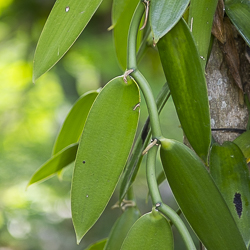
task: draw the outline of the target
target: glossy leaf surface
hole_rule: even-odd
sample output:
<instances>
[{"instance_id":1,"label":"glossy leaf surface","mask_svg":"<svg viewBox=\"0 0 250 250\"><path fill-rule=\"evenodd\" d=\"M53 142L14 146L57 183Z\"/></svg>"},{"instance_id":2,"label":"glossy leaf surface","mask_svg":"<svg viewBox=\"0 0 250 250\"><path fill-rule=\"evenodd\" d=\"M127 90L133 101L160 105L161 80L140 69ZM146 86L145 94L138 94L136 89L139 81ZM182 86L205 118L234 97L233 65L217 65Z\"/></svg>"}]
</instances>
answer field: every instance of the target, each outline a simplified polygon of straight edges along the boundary
<instances>
[{"instance_id":1,"label":"glossy leaf surface","mask_svg":"<svg viewBox=\"0 0 250 250\"><path fill-rule=\"evenodd\" d=\"M135 222L128 234L122 246L121 250L139 250L137 249L150 250L154 249L161 250L166 249L170 250L174 249L173 238L172 230L168 221L157 211L153 211L144 215Z\"/></svg>"},{"instance_id":2,"label":"glossy leaf surface","mask_svg":"<svg viewBox=\"0 0 250 250\"><path fill-rule=\"evenodd\" d=\"M116 53L117 58L122 70L126 70L127 58L127 47L128 33L131 20L136 7L139 1L133 0L127 0L123 7L121 12L119 13L119 17L116 21L115 28L114 26L113 32L114 42Z\"/></svg>"},{"instance_id":3,"label":"glossy leaf surface","mask_svg":"<svg viewBox=\"0 0 250 250\"><path fill-rule=\"evenodd\" d=\"M189 3L189 0L160 0L162 1L155 0L151 0L150 3L150 10L149 17L153 34L155 44L156 43L157 43L159 39L172 29L172 28L180 19L184 13Z\"/></svg>"},{"instance_id":4,"label":"glossy leaf surface","mask_svg":"<svg viewBox=\"0 0 250 250\"><path fill-rule=\"evenodd\" d=\"M211 140L210 118L206 82L204 74L200 63L198 54L195 43L189 29L184 20L181 19L169 33L159 40L158 47L163 68L177 112L182 128L189 142L198 155L206 162Z\"/></svg>"},{"instance_id":5,"label":"glossy leaf surface","mask_svg":"<svg viewBox=\"0 0 250 250\"><path fill-rule=\"evenodd\" d=\"M30 179L28 186L35 183L46 179L53 176L55 174L67 166L75 160L78 147L78 146L77 142L76 144L72 144L62 150L56 154L39 168Z\"/></svg>"},{"instance_id":6,"label":"glossy leaf surface","mask_svg":"<svg viewBox=\"0 0 250 250\"><path fill-rule=\"evenodd\" d=\"M178 203L184 215L195 232L196 234L207 249L214 249L218 250L231 249L246 249L243 239L225 201L222 196L212 178L199 158L192 150L183 144L173 140L163 139L161 142L161 159L168 181L176 200Z\"/></svg>"},{"instance_id":7,"label":"glossy leaf surface","mask_svg":"<svg viewBox=\"0 0 250 250\"><path fill-rule=\"evenodd\" d=\"M112 228L106 244L104 248L104 250L122 249L121 248L122 244L128 232L137 219L139 219L140 215L140 213L138 209L134 207L128 207L124 212L117 220Z\"/></svg>"},{"instance_id":8,"label":"glossy leaf surface","mask_svg":"<svg viewBox=\"0 0 250 250\"><path fill-rule=\"evenodd\" d=\"M105 245L107 241L107 239L103 239L93 244L86 249L87 250L103 250Z\"/></svg>"},{"instance_id":9,"label":"glossy leaf surface","mask_svg":"<svg viewBox=\"0 0 250 250\"><path fill-rule=\"evenodd\" d=\"M98 94L98 92L96 91L90 91L81 96L76 102L71 109L66 118L59 133L55 143L54 145L53 154L55 154L62 150L64 148L71 144L76 143L77 143L80 137L87 117L90 109L94 101Z\"/></svg>"},{"instance_id":10,"label":"glossy leaf surface","mask_svg":"<svg viewBox=\"0 0 250 250\"><path fill-rule=\"evenodd\" d=\"M249 47L250 45L250 31L249 27L250 21L250 1L248 0L225 0L225 9L228 16L241 35L248 45Z\"/></svg>"},{"instance_id":11,"label":"glossy leaf surface","mask_svg":"<svg viewBox=\"0 0 250 250\"><path fill-rule=\"evenodd\" d=\"M217 6L218 0L192 0L190 4L189 13L189 25L193 35L195 42L196 42L200 58L200 61L204 70L208 56L208 51L210 42L212 26L215 12Z\"/></svg>"},{"instance_id":12,"label":"glossy leaf surface","mask_svg":"<svg viewBox=\"0 0 250 250\"><path fill-rule=\"evenodd\" d=\"M138 123L139 109L133 110L134 106L140 102L139 93L136 83L130 80L125 84L122 77L117 77L110 81L102 90L96 99L89 114L79 143L72 183L71 196L72 217L78 242L93 225L102 213L106 206L116 186L129 154L133 141Z\"/></svg>"},{"instance_id":13,"label":"glossy leaf surface","mask_svg":"<svg viewBox=\"0 0 250 250\"><path fill-rule=\"evenodd\" d=\"M33 82L57 63L68 50L72 45L78 37L89 21L102 1L103 0L59 0L56 1L52 10L47 20L40 37L37 46L35 54L34 59Z\"/></svg>"},{"instance_id":14,"label":"glossy leaf surface","mask_svg":"<svg viewBox=\"0 0 250 250\"><path fill-rule=\"evenodd\" d=\"M239 149L240 148L244 155L247 161L247 163L250 162L250 131L246 131L246 132L242 134L234 140L234 143L238 145Z\"/></svg>"},{"instance_id":15,"label":"glossy leaf surface","mask_svg":"<svg viewBox=\"0 0 250 250\"><path fill-rule=\"evenodd\" d=\"M137 138L132 151L129 159L126 164L122 178L121 183L119 196L119 200L121 203L125 196L135 179L137 174L143 157L142 153L144 149L145 149L149 142L151 134L151 130L149 122L149 118L148 118L145 123ZM160 92L156 100L157 107L159 115L170 96L170 91L167 83L165 83Z\"/></svg>"},{"instance_id":16,"label":"glossy leaf surface","mask_svg":"<svg viewBox=\"0 0 250 250\"><path fill-rule=\"evenodd\" d=\"M231 142L226 142L221 146L218 144L214 144L211 150L210 157L210 171L213 178L224 198L235 220L242 235L246 245L248 246L250 241L250 205L250 192L249 194L250 187L250 183L249 172L248 167L246 163L245 158L240 149L237 145Z\"/></svg>"}]
</instances>

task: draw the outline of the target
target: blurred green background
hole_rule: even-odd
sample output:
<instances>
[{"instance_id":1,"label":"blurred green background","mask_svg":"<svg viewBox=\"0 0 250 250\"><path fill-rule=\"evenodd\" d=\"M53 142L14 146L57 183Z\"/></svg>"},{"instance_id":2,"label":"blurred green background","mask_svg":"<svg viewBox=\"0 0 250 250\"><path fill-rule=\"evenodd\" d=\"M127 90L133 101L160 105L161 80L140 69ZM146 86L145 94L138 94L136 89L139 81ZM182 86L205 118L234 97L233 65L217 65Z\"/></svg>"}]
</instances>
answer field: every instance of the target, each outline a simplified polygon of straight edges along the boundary
<instances>
[{"instance_id":1,"label":"blurred green background","mask_svg":"<svg viewBox=\"0 0 250 250\"><path fill-rule=\"evenodd\" d=\"M0 0L0 7L0 169L0 250L45 250L84 249L94 241L108 236L109 231L115 220L121 213L120 209L111 210L111 206L117 201L117 193L115 193L103 216L84 238L78 247L71 220L70 207L70 184L73 165L67 167L61 181L56 176L40 184L36 184L25 190L29 179L36 169L50 157L54 141L62 123L72 105L84 92L104 86L112 78L123 74L117 62L113 45L112 31L106 31L111 24L111 0L104 1L95 15L82 34L70 50L54 68L39 79L35 84L31 82L32 76L32 62L36 45L45 22L54 3L54 0ZM156 50L150 47L139 65L140 69L150 83L156 97L165 81ZM171 99L162 111L161 118L163 132L166 137L182 140L182 133ZM147 204L147 189L145 175L145 158L135 184L135 192L139 208L142 213L150 211L150 200ZM172 204L176 208L167 183L163 183L160 190L167 204ZM147 116L145 104L142 99L140 126L141 128ZM182 249L180 244L177 240L176 249Z\"/></svg>"}]
</instances>

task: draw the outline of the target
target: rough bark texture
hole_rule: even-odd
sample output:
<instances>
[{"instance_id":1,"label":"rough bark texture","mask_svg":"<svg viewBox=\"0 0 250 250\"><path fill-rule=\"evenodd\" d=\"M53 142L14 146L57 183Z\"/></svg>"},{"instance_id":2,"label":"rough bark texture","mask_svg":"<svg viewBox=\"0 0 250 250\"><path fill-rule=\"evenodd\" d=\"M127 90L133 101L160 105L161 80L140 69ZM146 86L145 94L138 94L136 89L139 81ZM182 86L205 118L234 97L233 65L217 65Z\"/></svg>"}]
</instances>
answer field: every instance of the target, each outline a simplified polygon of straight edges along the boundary
<instances>
[{"instance_id":1,"label":"rough bark texture","mask_svg":"<svg viewBox=\"0 0 250 250\"><path fill-rule=\"evenodd\" d=\"M232 76L228 68L228 65L223 54L221 50L221 46L217 40L215 39L209 60L208 64L206 68L206 77L208 89L208 95L210 107L211 119L211 125L212 129L219 129L223 128L234 129L246 129L248 118L248 111L246 106L242 105L243 95L240 89L236 85ZM214 138L217 142L221 144L225 141L231 141L239 136L239 132L228 131L224 130L225 131L216 131L212 132ZM245 47L243 39L237 39L237 47L241 51L244 46ZM243 63L246 63L245 59Z\"/></svg>"}]
</instances>

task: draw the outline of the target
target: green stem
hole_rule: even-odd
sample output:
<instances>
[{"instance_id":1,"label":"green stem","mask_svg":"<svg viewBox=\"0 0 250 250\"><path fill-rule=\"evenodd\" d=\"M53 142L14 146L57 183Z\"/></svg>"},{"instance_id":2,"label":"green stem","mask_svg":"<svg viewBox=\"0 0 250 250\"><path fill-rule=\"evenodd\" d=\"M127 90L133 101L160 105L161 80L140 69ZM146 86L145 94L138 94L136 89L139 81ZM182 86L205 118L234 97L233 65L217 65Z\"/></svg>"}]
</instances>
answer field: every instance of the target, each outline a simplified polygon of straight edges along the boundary
<instances>
[{"instance_id":1,"label":"green stem","mask_svg":"<svg viewBox=\"0 0 250 250\"><path fill-rule=\"evenodd\" d=\"M136 70L132 73L131 74L132 76L138 84L144 96L146 103L149 115L151 128L152 130L152 138L155 139L155 138L159 140L160 139L162 138L162 134L160 124L158 112L157 107L150 85L149 85L144 77L139 70Z\"/></svg>"},{"instance_id":2,"label":"green stem","mask_svg":"<svg viewBox=\"0 0 250 250\"><path fill-rule=\"evenodd\" d=\"M159 148L155 146L149 150L147 160L147 180L149 189L153 204L155 205L156 209L169 219L170 219L177 229L182 237L186 246L188 250L196 250L196 248L190 235L184 223L175 211L171 208L165 204L163 203L158 187L156 179L155 164L156 166L156 157L158 149Z\"/></svg>"},{"instance_id":3,"label":"green stem","mask_svg":"<svg viewBox=\"0 0 250 250\"><path fill-rule=\"evenodd\" d=\"M149 114L151 127L152 127L152 135L153 139L160 139L162 136L157 108L155 100L150 86L144 77L137 68L136 50L137 40L137 35L141 19L143 15L144 11L144 7L142 2L140 2L137 7L132 19L130 26L128 38L128 44L127 69L133 69L133 71L130 75L135 79L141 90L144 96L147 106Z\"/></svg>"},{"instance_id":4,"label":"green stem","mask_svg":"<svg viewBox=\"0 0 250 250\"><path fill-rule=\"evenodd\" d=\"M133 191L133 187L131 186L128 190L127 195L127 199L130 200L135 201L134 192Z\"/></svg>"}]
</instances>

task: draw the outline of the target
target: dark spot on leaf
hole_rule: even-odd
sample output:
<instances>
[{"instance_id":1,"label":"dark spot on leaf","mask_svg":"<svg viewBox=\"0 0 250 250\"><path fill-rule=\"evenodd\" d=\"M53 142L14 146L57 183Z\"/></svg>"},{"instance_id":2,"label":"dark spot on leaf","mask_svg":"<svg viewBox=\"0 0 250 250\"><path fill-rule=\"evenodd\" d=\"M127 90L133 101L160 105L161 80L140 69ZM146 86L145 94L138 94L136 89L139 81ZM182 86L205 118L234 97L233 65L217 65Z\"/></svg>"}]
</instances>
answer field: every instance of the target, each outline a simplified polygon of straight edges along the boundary
<instances>
[{"instance_id":1,"label":"dark spot on leaf","mask_svg":"<svg viewBox=\"0 0 250 250\"><path fill-rule=\"evenodd\" d=\"M234 199L233 202L235 204L235 208L237 213L239 217L240 218L242 214L242 205L241 194L239 193L235 193Z\"/></svg>"},{"instance_id":2,"label":"dark spot on leaf","mask_svg":"<svg viewBox=\"0 0 250 250\"><path fill-rule=\"evenodd\" d=\"M149 126L149 118L148 118L145 123L143 128L142 135L141 133L142 144L143 144L148 134Z\"/></svg>"},{"instance_id":3,"label":"dark spot on leaf","mask_svg":"<svg viewBox=\"0 0 250 250\"><path fill-rule=\"evenodd\" d=\"M84 161L81 163L85 164L87 162Z\"/></svg>"}]
</instances>

